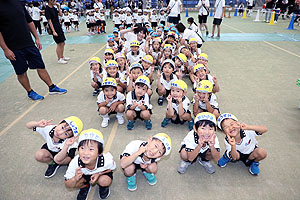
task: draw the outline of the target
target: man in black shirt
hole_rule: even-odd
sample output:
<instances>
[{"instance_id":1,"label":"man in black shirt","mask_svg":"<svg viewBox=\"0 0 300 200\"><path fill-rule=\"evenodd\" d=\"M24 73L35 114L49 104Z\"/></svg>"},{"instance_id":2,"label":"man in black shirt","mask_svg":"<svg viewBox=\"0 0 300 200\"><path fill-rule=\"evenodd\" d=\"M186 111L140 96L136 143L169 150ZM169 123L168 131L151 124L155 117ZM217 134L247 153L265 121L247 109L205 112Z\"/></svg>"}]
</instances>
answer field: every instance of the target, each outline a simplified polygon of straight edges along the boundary
<instances>
[{"instance_id":1,"label":"man in black shirt","mask_svg":"<svg viewBox=\"0 0 300 200\"><path fill-rule=\"evenodd\" d=\"M7 59L9 59L14 68L17 75L18 80L20 83L28 93L28 97L34 100L42 100L44 97L38 94L32 90L29 80L27 76L27 72L28 68L32 69L36 69L39 76L49 87L49 94L64 93L68 91L60 88L53 84L49 75L46 69L39 50L41 50L42 46L39 39L33 22L30 16L26 10L24 6L19 0L0 0L0 47L2 48ZM30 32L32 33L35 39L35 44L33 41Z\"/></svg>"}]
</instances>

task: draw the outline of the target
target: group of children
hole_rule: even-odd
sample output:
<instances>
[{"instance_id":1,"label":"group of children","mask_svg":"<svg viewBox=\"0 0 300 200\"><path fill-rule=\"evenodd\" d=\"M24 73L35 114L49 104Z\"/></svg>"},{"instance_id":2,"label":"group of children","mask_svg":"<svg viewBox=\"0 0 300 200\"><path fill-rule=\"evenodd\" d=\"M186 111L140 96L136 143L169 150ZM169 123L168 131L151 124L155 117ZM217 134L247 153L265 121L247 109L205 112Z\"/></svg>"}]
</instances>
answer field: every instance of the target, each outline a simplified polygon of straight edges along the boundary
<instances>
[{"instance_id":1,"label":"group of children","mask_svg":"<svg viewBox=\"0 0 300 200\"><path fill-rule=\"evenodd\" d=\"M220 89L216 76L211 76L208 64L208 55L201 52L196 38L191 38L187 41L183 39L174 25L166 26L160 23L155 31L153 27L146 23L144 28L138 23L127 30L120 24L116 24L112 34L109 34L103 62L97 57L90 58L89 63L93 96L97 96L98 113L102 118L101 127L105 128L109 125L110 115L115 114L119 124L124 124L124 112L127 119L127 130L133 130L137 119L144 120L147 131L153 128L151 120L152 110L151 98L153 94L153 85L158 96L157 104L162 107L166 99L167 103L165 116L162 120L161 127L167 127L170 122L181 125L187 122L189 131L182 141L179 153L181 161L178 167L177 171L182 174L186 172L188 166L197 161L205 168L206 172L211 174L216 171L214 164L210 160L216 161L220 167L225 167L228 162L243 161L253 175L259 175L259 161L266 157L266 151L258 146L256 136L267 132L266 126L254 126L240 123L234 115L229 113L221 113L218 106L216 94ZM113 179L113 170L117 167L110 153L103 153L103 134L97 129L88 129L81 132L83 125L79 118L73 116L65 119L55 126L50 121L28 122L27 127L39 132L47 142L36 153L35 157L38 162L50 163L45 175L46 179L52 177L60 164L69 164L65 177L65 185L69 188L80 188L77 199L86 199L92 185L99 184L99 194L101 199L107 198L110 192L109 187ZM141 169L150 186L156 184L157 163L162 156L170 154L172 146L170 137L164 133L158 133L145 141L137 140L131 141L120 156L121 160L120 164L127 181L128 190L133 191L137 189L136 178L136 169ZM224 132L226 149L224 155L220 157L220 145L216 133L217 127ZM188 87L184 79L190 80L192 84L193 97L192 104L188 97ZM77 147L78 155L74 156Z\"/></svg>"}]
</instances>

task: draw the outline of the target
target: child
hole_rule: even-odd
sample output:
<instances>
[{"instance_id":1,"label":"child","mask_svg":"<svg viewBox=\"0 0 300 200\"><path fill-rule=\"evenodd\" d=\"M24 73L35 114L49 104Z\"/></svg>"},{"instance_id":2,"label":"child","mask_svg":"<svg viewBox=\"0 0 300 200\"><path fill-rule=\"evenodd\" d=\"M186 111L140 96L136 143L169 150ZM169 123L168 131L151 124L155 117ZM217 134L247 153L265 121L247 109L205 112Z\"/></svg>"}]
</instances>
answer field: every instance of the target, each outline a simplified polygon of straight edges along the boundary
<instances>
[{"instance_id":1,"label":"child","mask_svg":"<svg viewBox=\"0 0 300 200\"><path fill-rule=\"evenodd\" d=\"M105 28L106 24L105 17L105 11L106 10L102 9L100 11L100 33L106 33Z\"/></svg>"},{"instance_id":2,"label":"child","mask_svg":"<svg viewBox=\"0 0 300 200\"><path fill-rule=\"evenodd\" d=\"M153 61L153 57L151 55L147 55L143 57L142 61L142 65L144 72L143 74L149 78L151 84L153 81L153 74L154 70Z\"/></svg>"},{"instance_id":3,"label":"child","mask_svg":"<svg viewBox=\"0 0 300 200\"><path fill-rule=\"evenodd\" d=\"M115 38L117 38L113 35L108 35L108 38L106 48L108 49L112 49L114 53L118 51L118 46L116 42L115 43Z\"/></svg>"},{"instance_id":4,"label":"child","mask_svg":"<svg viewBox=\"0 0 300 200\"><path fill-rule=\"evenodd\" d=\"M96 25L96 21L94 16L94 12L93 11L89 11L87 16L86 20L88 31L88 35L92 35L96 34L94 32L94 26Z\"/></svg>"},{"instance_id":5,"label":"child","mask_svg":"<svg viewBox=\"0 0 300 200\"><path fill-rule=\"evenodd\" d=\"M139 63L137 62L135 62L131 64L129 70L129 74L127 78L127 92L133 91L135 86L134 84L138 77L143 75L144 69L143 71L143 66Z\"/></svg>"},{"instance_id":6,"label":"child","mask_svg":"<svg viewBox=\"0 0 300 200\"><path fill-rule=\"evenodd\" d=\"M194 116L202 112L208 112L213 114L217 117L216 118L220 116L220 112L218 106L218 104L216 100L216 95L213 93L212 92L213 85L212 84L209 80L203 80L199 82L196 89L196 93L194 96L193 102L194 102L193 108L193 112Z\"/></svg>"},{"instance_id":7,"label":"child","mask_svg":"<svg viewBox=\"0 0 300 200\"><path fill-rule=\"evenodd\" d=\"M43 10L41 13L41 17L43 24L44 28L44 32L47 33L48 23L46 16L45 18L45 13Z\"/></svg>"},{"instance_id":8,"label":"child","mask_svg":"<svg viewBox=\"0 0 300 200\"><path fill-rule=\"evenodd\" d=\"M151 27L152 27L155 32L158 24L158 17L156 11L156 9L153 9L151 17L150 16L151 22Z\"/></svg>"},{"instance_id":9,"label":"child","mask_svg":"<svg viewBox=\"0 0 300 200\"><path fill-rule=\"evenodd\" d=\"M200 53L197 58L197 64L203 64L205 66L207 74L211 73L210 72L208 68L208 55L205 53Z\"/></svg>"},{"instance_id":10,"label":"child","mask_svg":"<svg viewBox=\"0 0 300 200\"><path fill-rule=\"evenodd\" d=\"M114 27L119 28L119 27L121 24L120 15L119 17L119 13L116 9L114 12L113 19Z\"/></svg>"},{"instance_id":11,"label":"child","mask_svg":"<svg viewBox=\"0 0 300 200\"><path fill-rule=\"evenodd\" d=\"M50 178L54 176L57 170L61 164L68 164L75 155L76 147L77 149L76 137L81 131L83 127L82 121L78 117L72 116L62 120L58 125L54 125L50 120L32 121L27 123L26 126L29 129L33 129L33 131L39 132L46 142L35 154L35 159L39 162L45 163L49 163L47 171L45 173L45 178Z\"/></svg>"},{"instance_id":12,"label":"child","mask_svg":"<svg viewBox=\"0 0 300 200\"><path fill-rule=\"evenodd\" d=\"M92 79L91 85L94 89L93 94L93 96L97 96L100 92L101 84L102 86L103 75L103 71L100 58L96 57L92 57L89 62L90 68L91 79Z\"/></svg>"},{"instance_id":13,"label":"child","mask_svg":"<svg viewBox=\"0 0 300 200\"><path fill-rule=\"evenodd\" d=\"M188 71L187 70L185 66L187 61L187 57L183 53L179 53L177 56L173 57L172 61L173 59L175 66L175 73L177 77L177 78L182 80L184 71Z\"/></svg>"},{"instance_id":14,"label":"child","mask_svg":"<svg viewBox=\"0 0 300 200\"><path fill-rule=\"evenodd\" d=\"M177 76L173 73L175 68L175 64L174 63L171 59L166 59L162 64L161 69L162 73L161 74L159 70L157 73L157 92L159 97L158 100L158 105L161 106L163 105L164 97L168 97L171 91L171 83L177 80L178 80Z\"/></svg>"},{"instance_id":15,"label":"child","mask_svg":"<svg viewBox=\"0 0 300 200\"><path fill-rule=\"evenodd\" d=\"M74 25L74 29L75 31L79 31L79 26L78 28L79 24L79 16L77 11L76 10L72 16L72 22Z\"/></svg>"},{"instance_id":16,"label":"child","mask_svg":"<svg viewBox=\"0 0 300 200\"><path fill-rule=\"evenodd\" d=\"M218 139L216 135L216 125L217 125L215 116L207 112L199 113L199 114L195 117L194 124L195 122L194 129L195 130L191 130L183 140L181 144L180 154L181 162L178 167L177 171L181 174L185 173L187 169L192 163L196 162L196 161L199 156L199 162L205 169L207 173L212 174L216 171L214 165L209 161L212 160L218 161L220 157L220 148Z\"/></svg>"},{"instance_id":17,"label":"child","mask_svg":"<svg viewBox=\"0 0 300 200\"><path fill-rule=\"evenodd\" d=\"M155 176L158 170L157 162L161 159L162 156L166 156L170 154L172 146L170 137L164 133L160 133L148 138L147 141L135 140L130 142L126 147L121 156L120 155L121 160L120 164L126 177L127 182L128 186L128 190L133 191L137 190L136 177L136 173L137 169L141 169L147 181L150 185L154 185L158 182Z\"/></svg>"},{"instance_id":18,"label":"child","mask_svg":"<svg viewBox=\"0 0 300 200\"><path fill-rule=\"evenodd\" d=\"M109 60L113 60L115 55L113 50L111 49L106 49L104 52L104 67L106 67L106 65Z\"/></svg>"},{"instance_id":19,"label":"child","mask_svg":"<svg viewBox=\"0 0 300 200\"><path fill-rule=\"evenodd\" d=\"M79 192L76 199L88 199L88 195L92 185L99 185L99 193L100 199L105 199L109 197L110 191L109 186L111 185L113 178L113 171L116 167L113 157L109 152L103 154L103 137L102 133L98 130L94 129L85 130L80 134L78 142L79 143L78 150L78 155L72 159L68 167L66 174L64 175L65 179L65 186L68 188L80 188Z\"/></svg>"},{"instance_id":20,"label":"child","mask_svg":"<svg viewBox=\"0 0 300 200\"><path fill-rule=\"evenodd\" d=\"M179 124L184 124L185 121L188 121L188 124L189 130L192 130L194 125L190 109L189 111L190 101L186 96L187 92L187 85L184 81L180 80L177 80L171 83L171 91L167 98L168 103L167 108L166 116L162 122L160 126L165 127L169 124L170 119L172 123Z\"/></svg>"},{"instance_id":21,"label":"child","mask_svg":"<svg viewBox=\"0 0 300 200\"><path fill-rule=\"evenodd\" d=\"M99 7L96 7L95 10L94 16L96 21L95 26L94 34L95 33L100 34L100 27L101 23L100 20L100 16Z\"/></svg>"},{"instance_id":22,"label":"child","mask_svg":"<svg viewBox=\"0 0 300 200\"><path fill-rule=\"evenodd\" d=\"M142 18L142 22L144 27L145 27L145 24L149 24L149 19L148 10L146 9L145 8L143 14Z\"/></svg>"},{"instance_id":23,"label":"child","mask_svg":"<svg viewBox=\"0 0 300 200\"><path fill-rule=\"evenodd\" d=\"M212 76L206 72L206 67L202 64L197 64L193 69L194 73L194 77L193 75L192 81L194 81L193 87L195 90L199 82L203 80L207 80L210 81L213 87L213 88L212 92L215 93L220 91L220 88L218 84L216 76Z\"/></svg>"},{"instance_id":24,"label":"child","mask_svg":"<svg viewBox=\"0 0 300 200\"><path fill-rule=\"evenodd\" d=\"M107 77L111 77L115 79L117 83L117 91L123 93L124 88L126 88L126 81L124 76L119 70L118 64L117 62L113 60L109 60L106 64L106 74L104 74L103 79L105 79Z\"/></svg>"},{"instance_id":25,"label":"child","mask_svg":"<svg viewBox=\"0 0 300 200\"><path fill-rule=\"evenodd\" d=\"M125 25L126 17L125 10L121 9L120 12L120 18L121 24Z\"/></svg>"},{"instance_id":26,"label":"child","mask_svg":"<svg viewBox=\"0 0 300 200\"><path fill-rule=\"evenodd\" d=\"M138 15L136 17L136 24L141 25L139 26L143 26L143 12L140 8L138 11Z\"/></svg>"},{"instance_id":27,"label":"child","mask_svg":"<svg viewBox=\"0 0 300 200\"><path fill-rule=\"evenodd\" d=\"M152 44L150 48L149 50L149 46L149 42L148 41L146 45L148 50L148 54L152 55L153 57L153 65L158 66L160 62L159 63L159 59L161 56L161 38L157 37L152 40Z\"/></svg>"},{"instance_id":28,"label":"child","mask_svg":"<svg viewBox=\"0 0 300 200\"><path fill-rule=\"evenodd\" d=\"M115 59L117 62L119 67L119 71L125 76L123 77L127 77L127 66L126 68L127 63L125 55L123 53L119 52L120 53L117 53L115 57L116 57Z\"/></svg>"},{"instance_id":29,"label":"child","mask_svg":"<svg viewBox=\"0 0 300 200\"><path fill-rule=\"evenodd\" d=\"M165 44L163 48L163 51L161 55L160 62L161 63L163 63L165 60L173 58L172 57L172 45L168 44Z\"/></svg>"},{"instance_id":30,"label":"child","mask_svg":"<svg viewBox=\"0 0 300 200\"><path fill-rule=\"evenodd\" d=\"M129 61L129 64L131 64L135 62L140 62L142 58L146 55L145 52L140 50L139 47L140 46L138 41L136 40L135 40L130 43L130 50L131 51L127 52L126 56L128 61Z\"/></svg>"},{"instance_id":31,"label":"child","mask_svg":"<svg viewBox=\"0 0 300 200\"><path fill-rule=\"evenodd\" d=\"M71 27L70 17L67 10L65 10L64 12L64 16L63 14L62 18L64 22L64 25L66 29L66 32L70 32L70 25Z\"/></svg>"},{"instance_id":32,"label":"child","mask_svg":"<svg viewBox=\"0 0 300 200\"><path fill-rule=\"evenodd\" d=\"M160 11L160 17L159 18L160 24L163 24L165 26L166 25L167 17L164 10L162 8Z\"/></svg>"},{"instance_id":33,"label":"child","mask_svg":"<svg viewBox=\"0 0 300 200\"><path fill-rule=\"evenodd\" d=\"M133 24L133 18L131 14L131 12L129 9L126 13L125 21L126 27L126 28L130 27L130 29Z\"/></svg>"},{"instance_id":34,"label":"child","mask_svg":"<svg viewBox=\"0 0 300 200\"><path fill-rule=\"evenodd\" d=\"M198 57L199 54L201 54L201 49L197 47L197 39L195 38L191 38L189 41L189 49L195 58Z\"/></svg>"},{"instance_id":35,"label":"child","mask_svg":"<svg viewBox=\"0 0 300 200\"><path fill-rule=\"evenodd\" d=\"M218 127L223 130L226 136L224 140L226 146L226 150L222 158L218 162L219 167L225 167L229 161L242 161L245 165L249 167L249 172L253 175L258 175L260 171L258 166L260 161L266 158L267 154L266 150L262 148L258 147L258 142L257 144L256 136L264 134L268 131L267 127L263 126L248 125L244 123L239 123L237 118L233 114L227 113L223 113L218 119Z\"/></svg>"},{"instance_id":36,"label":"child","mask_svg":"<svg viewBox=\"0 0 300 200\"><path fill-rule=\"evenodd\" d=\"M152 129L152 124L150 119L152 112L152 105L150 104L150 100L147 91L151 87L149 78L143 75L137 78L134 85L134 90L127 93L126 100L126 116L128 120L127 129L131 131L134 127L135 121L138 117L139 118L145 122L146 129L148 130Z\"/></svg>"},{"instance_id":37,"label":"child","mask_svg":"<svg viewBox=\"0 0 300 200\"><path fill-rule=\"evenodd\" d=\"M115 114L119 124L124 124L123 113L125 109L124 105L125 101L125 95L117 91L117 82L114 78L108 77L103 80L102 86L103 92L102 90L98 96L97 102L99 114L102 116L103 120L100 126L104 128L108 126L108 123L110 119L109 116L111 114Z\"/></svg>"}]
</instances>

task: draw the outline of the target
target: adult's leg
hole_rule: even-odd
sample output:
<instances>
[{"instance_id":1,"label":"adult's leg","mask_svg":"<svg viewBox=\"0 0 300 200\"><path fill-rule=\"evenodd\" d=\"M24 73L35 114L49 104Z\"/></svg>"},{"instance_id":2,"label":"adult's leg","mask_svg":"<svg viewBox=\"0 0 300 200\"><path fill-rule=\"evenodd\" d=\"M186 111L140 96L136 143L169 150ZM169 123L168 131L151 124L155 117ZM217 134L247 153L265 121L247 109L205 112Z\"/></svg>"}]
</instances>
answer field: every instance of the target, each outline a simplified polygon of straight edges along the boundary
<instances>
[{"instance_id":1,"label":"adult's leg","mask_svg":"<svg viewBox=\"0 0 300 200\"><path fill-rule=\"evenodd\" d=\"M37 69L37 72L39 76L47 85L48 86L54 85L53 84L53 83L51 79L49 74L48 73L46 69Z\"/></svg>"},{"instance_id":2,"label":"adult's leg","mask_svg":"<svg viewBox=\"0 0 300 200\"><path fill-rule=\"evenodd\" d=\"M63 43L58 43L57 46L56 51L58 59L63 58L64 49L65 43L66 42L61 42Z\"/></svg>"},{"instance_id":3,"label":"adult's leg","mask_svg":"<svg viewBox=\"0 0 300 200\"><path fill-rule=\"evenodd\" d=\"M27 74L27 72L24 73L20 75L17 75L17 78L19 82L27 92L31 91L31 88L29 80Z\"/></svg>"}]
</instances>

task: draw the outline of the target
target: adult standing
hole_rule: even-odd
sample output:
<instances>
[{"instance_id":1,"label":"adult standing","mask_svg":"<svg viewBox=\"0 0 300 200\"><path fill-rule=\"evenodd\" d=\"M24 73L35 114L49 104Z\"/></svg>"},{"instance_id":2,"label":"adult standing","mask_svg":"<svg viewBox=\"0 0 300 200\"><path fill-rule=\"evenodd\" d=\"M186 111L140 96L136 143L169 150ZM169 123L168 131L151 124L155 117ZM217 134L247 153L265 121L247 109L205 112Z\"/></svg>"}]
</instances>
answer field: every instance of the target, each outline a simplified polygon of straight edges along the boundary
<instances>
[{"instance_id":1,"label":"adult standing","mask_svg":"<svg viewBox=\"0 0 300 200\"><path fill-rule=\"evenodd\" d=\"M208 28L206 22L207 24L207 19L209 11L209 9L210 5L209 0L199 0L198 5L197 3L196 7L199 8L198 18L200 26L200 29L201 31L204 26L206 30L206 35L210 34L209 33Z\"/></svg>"},{"instance_id":2,"label":"adult standing","mask_svg":"<svg viewBox=\"0 0 300 200\"><path fill-rule=\"evenodd\" d=\"M62 12L60 8L60 4L55 1L57 0L48 0L48 4L45 10L45 15L48 21L49 26L52 32L53 38L57 45L56 52L58 59L58 63L61 64L65 64L69 63L67 61L71 59L67 57L64 57L64 51L65 41L66 39L60 23L59 24L59 20L58 15L62 16Z\"/></svg>"},{"instance_id":3,"label":"adult standing","mask_svg":"<svg viewBox=\"0 0 300 200\"><path fill-rule=\"evenodd\" d=\"M266 9L265 22L268 23L269 23L272 15L272 10L275 6L275 4L276 0L266 0Z\"/></svg>"},{"instance_id":4,"label":"adult standing","mask_svg":"<svg viewBox=\"0 0 300 200\"><path fill-rule=\"evenodd\" d=\"M217 37L218 38L220 38L220 34L221 30L220 26L225 12L225 0L216 0L215 5L215 11L213 23L212 32L211 38L214 38L215 27L217 26L217 32L218 30Z\"/></svg>"},{"instance_id":5,"label":"adult standing","mask_svg":"<svg viewBox=\"0 0 300 200\"><path fill-rule=\"evenodd\" d=\"M169 11L168 20L168 27L171 23L175 24L175 25L179 23L180 19L180 12L182 9L182 5L181 0L170 0L170 2L167 7L167 11Z\"/></svg>"},{"instance_id":6,"label":"adult standing","mask_svg":"<svg viewBox=\"0 0 300 200\"><path fill-rule=\"evenodd\" d=\"M27 74L28 68L32 69L36 69L39 76L49 87L49 94L60 93L66 93L67 90L59 88L53 84L49 75L46 69L41 55L39 51L42 47L40 42L32 19L22 3L18 0L9 0L5 1L0 1L0 45L3 50L6 57L12 64L17 75L17 78L19 82L28 93L28 97L34 100L40 100L45 98L32 90ZM35 39L35 44L32 38L30 32L32 33Z\"/></svg>"},{"instance_id":7,"label":"adult standing","mask_svg":"<svg viewBox=\"0 0 300 200\"><path fill-rule=\"evenodd\" d=\"M197 41L197 48L200 48L202 45L203 44L202 39L201 31L197 32L194 31L186 28L182 23L180 23L175 26L178 31L182 36L180 42L183 45L187 46L189 44L187 43L191 38L195 38Z\"/></svg>"},{"instance_id":8,"label":"adult standing","mask_svg":"<svg viewBox=\"0 0 300 200\"><path fill-rule=\"evenodd\" d=\"M94 9L99 8L99 10L102 10L103 8L102 0L98 1L99 0L95 0L94 5L93 4Z\"/></svg>"}]
</instances>

